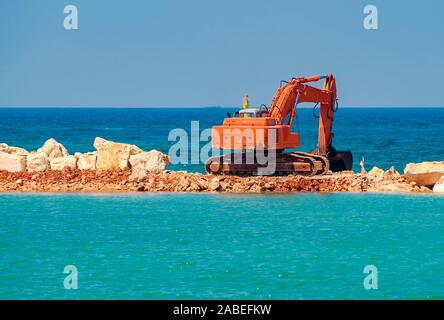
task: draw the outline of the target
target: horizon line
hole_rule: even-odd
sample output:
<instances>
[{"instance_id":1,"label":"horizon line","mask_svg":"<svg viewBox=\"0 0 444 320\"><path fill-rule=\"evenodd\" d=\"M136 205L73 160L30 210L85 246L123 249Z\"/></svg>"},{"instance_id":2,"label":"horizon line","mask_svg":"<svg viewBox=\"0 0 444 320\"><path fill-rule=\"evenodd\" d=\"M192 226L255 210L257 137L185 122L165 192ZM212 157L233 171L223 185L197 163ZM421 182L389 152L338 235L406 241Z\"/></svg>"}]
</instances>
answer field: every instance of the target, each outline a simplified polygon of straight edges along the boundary
<instances>
[{"instance_id":1,"label":"horizon line","mask_svg":"<svg viewBox=\"0 0 444 320\"><path fill-rule=\"evenodd\" d=\"M207 109L211 108L226 109L242 109L242 107L224 106L0 106L0 109ZM400 109L415 108L420 108L424 109L433 108L435 109L444 108L444 106L340 106L340 108L353 109L379 109L396 108ZM309 109L314 106L302 105L297 107L300 109ZM255 108L253 106L249 108Z\"/></svg>"}]
</instances>

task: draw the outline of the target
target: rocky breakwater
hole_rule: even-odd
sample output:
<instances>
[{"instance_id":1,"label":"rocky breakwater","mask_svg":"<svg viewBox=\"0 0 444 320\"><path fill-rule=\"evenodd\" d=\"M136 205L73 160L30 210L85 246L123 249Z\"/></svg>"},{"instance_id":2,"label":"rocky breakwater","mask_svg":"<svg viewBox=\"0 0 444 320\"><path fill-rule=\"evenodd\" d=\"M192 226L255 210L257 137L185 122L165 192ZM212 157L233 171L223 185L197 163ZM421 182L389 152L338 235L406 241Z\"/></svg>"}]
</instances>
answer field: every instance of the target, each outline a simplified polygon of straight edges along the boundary
<instances>
[{"instance_id":1,"label":"rocky breakwater","mask_svg":"<svg viewBox=\"0 0 444 320\"><path fill-rule=\"evenodd\" d=\"M97 137L94 142L95 151L84 153L77 152L71 156L65 147L54 139L47 140L41 148L30 152L23 148L7 146L4 142L0 144L0 192L16 191L31 192L29 191L54 192L85 191L89 192L136 191L141 189L137 182L145 178L148 172L162 172L169 163L167 156L156 150L146 152L134 145L110 141Z\"/></svg>"},{"instance_id":2,"label":"rocky breakwater","mask_svg":"<svg viewBox=\"0 0 444 320\"><path fill-rule=\"evenodd\" d=\"M145 151L134 145L96 138L94 142L95 151L70 155L67 149L54 139L48 139L40 149L30 152L22 148L0 144L0 192L134 192L138 191L155 192L221 192L244 193L299 192L386 192L399 193L444 191L444 168L435 163L407 165L404 174L400 174L393 167L385 171L375 167L367 173L356 174L351 171L311 177L295 176L270 177L258 176L249 177L233 176L219 176L166 170L170 160L166 155L156 150Z\"/></svg>"}]
</instances>

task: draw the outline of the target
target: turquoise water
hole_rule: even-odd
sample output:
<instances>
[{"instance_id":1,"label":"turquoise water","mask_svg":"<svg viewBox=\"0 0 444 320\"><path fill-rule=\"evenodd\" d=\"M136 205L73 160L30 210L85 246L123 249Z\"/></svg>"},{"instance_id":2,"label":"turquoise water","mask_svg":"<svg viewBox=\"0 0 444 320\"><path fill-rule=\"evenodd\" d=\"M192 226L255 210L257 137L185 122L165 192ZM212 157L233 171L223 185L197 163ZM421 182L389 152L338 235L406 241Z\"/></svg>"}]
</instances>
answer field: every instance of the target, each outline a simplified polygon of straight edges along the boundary
<instances>
[{"instance_id":1,"label":"turquoise water","mask_svg":"<svg viewBox=\"0 0 444 320\"><path fill-rule=\"evenodd\" d=\"M84 299L88 298L111 299L214 299L218 298L289 299L359 299L416 299L444 299L444 197L422 195L324 194L248 195L193 194L82 195L76 194L41 195L2 194L0 200L0 298L39 299ZM63 286L63 267L72 264L79 269L79 290L65 290ZM367 291L363 287L363 267L373 263L378 269L378 290Z\"/></svg>"}]
</instances>

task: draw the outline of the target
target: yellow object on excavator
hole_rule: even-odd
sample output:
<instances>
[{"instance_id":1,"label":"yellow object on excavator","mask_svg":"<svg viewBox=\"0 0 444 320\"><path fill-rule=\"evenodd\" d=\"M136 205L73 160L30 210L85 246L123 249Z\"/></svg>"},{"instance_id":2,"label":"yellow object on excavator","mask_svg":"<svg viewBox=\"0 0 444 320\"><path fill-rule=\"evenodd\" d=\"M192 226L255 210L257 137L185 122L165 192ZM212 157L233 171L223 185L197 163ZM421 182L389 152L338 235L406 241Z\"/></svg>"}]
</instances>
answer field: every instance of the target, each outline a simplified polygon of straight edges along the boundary
<instances>
[{"instance_id":1,"label":"yellow object on excavator","mask_svg":"<svg viewBox=\"0 0 444 320\"><path fill-rule=\"evenodd\" d=\"M245 94L244 97L243 107L244 109L248 109L249 107L249 103L248 96L249 98L248 94Z\"/></svg>"}]
</instances>

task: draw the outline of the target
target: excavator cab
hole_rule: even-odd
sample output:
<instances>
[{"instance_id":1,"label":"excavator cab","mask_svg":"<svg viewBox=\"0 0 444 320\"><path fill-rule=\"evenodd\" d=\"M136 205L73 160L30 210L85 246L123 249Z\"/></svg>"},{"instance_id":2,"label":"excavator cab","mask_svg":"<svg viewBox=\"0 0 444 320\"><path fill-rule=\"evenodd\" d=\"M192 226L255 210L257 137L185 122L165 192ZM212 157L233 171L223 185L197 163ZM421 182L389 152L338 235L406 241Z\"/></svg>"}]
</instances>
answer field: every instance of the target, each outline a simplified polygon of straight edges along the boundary
<instances>
[{"instance_id":1,"label":"excavator cab","mask_svg":"<svg viewBox=\"0 0 444 320\"><path fill-rule=\"evenodd\" d=\"M265 117L268 115L268 111L266 110L254 108L250 108L252 109L243 109L241 110L237 113L239 118L258 118Z\"/></svg>"}]
</instances>

